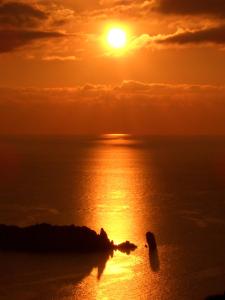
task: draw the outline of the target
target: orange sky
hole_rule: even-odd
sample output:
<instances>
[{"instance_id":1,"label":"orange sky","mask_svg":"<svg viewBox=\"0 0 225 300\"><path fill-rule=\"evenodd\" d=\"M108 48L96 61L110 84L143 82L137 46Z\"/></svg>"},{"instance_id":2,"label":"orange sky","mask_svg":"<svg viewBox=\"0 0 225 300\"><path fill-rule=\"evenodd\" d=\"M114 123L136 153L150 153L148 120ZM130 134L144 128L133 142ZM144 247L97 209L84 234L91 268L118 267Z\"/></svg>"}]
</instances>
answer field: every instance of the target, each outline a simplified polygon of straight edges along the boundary
<instances>
[{"instance_id":1,"label":"orange sky","mask_svg":"<svg viewBox=\"0 0 225 300\"><path fill-rule=\"evenodd\" d=\"M16 0L0 0L0 134L65 134L115 132L125 132L141 134L225 134L225 0L151 0L147 1L135 0ZM113 24L126 28L128 35L128 45L122 54L118 55L107 46L105 40L105 32Z\"/></svg>"}]
</instances>

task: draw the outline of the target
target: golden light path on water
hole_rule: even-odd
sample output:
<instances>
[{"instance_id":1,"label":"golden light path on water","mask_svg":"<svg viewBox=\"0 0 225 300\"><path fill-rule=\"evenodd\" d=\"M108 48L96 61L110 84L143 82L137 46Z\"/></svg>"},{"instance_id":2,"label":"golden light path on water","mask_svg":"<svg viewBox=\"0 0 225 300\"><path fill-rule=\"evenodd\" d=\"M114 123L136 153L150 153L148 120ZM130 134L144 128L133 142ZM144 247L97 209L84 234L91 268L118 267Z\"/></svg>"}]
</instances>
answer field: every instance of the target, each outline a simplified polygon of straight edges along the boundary
<instances>
[{"instance_id":1,"label":"golden light path on water","mask_svg":"<svg viewBox=\"0 0 225 300\"><path fill-rule=\"evenodd\" d=\"M128 294L130 299L139 299L141 293L146 300L149 289L149 281L145 279L149 277L149 260L148 251L145 247L145 238L146 226L144 221L148 208L143 199L147 197L144 185L144 171L138 152L132 144L132 139L125 135L105 135L99 141L92 153L92 165L88 167L91 174L88 187L90 199L87 194L87 201L90 201L95 208L86 220L87 225L97 230L102 227L105 229L109 236L115 243L119 243L128 240L138 244L139 248L129 256L115 251L113 259L109 259L100 280L96 281L97 273L95 269L91 275L84 280L76 290L76 297L86 299L127 299ZM158 276L151 282L151 294L156 295L159 287Z\"/></svg>"},{"instance_id":2,"label":"golden light path on water","mask_svg":"<svg viewBox=\"0 0 225 300\"><path fill-rule=\"evenodd\" d=\"M107 135L96 149L94 161L99 162L94 166L96 175L91 189L97 211L94 215L94 222L102 225L115 242L122 242L126 239L134 237L135 228L134 227L136 222L137 222L135 210L139 209L137 206L138 200L142 195L141 170L138 170L138 163L137 154L129 146L130 140L126 139L127 135Z\"/></svg>"}]
</instances>

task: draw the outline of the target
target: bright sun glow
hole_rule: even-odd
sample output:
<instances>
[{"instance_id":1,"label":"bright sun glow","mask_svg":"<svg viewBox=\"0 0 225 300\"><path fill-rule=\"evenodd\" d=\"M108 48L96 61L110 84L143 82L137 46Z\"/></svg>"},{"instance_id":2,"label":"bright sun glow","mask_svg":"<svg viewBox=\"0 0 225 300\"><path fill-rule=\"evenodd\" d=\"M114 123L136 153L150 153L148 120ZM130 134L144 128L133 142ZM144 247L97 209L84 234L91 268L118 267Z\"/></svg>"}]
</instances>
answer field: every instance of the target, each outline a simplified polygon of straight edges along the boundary
<instances>
[{"instance_id":1,"label":"bright sun glow","mask_svg":"<svg viewBox=\"0 0 225 300\"><path fill-rule=\"evenodd\" d=\"M116 49L120 49L125 47L127 42L127 37L126 32L122 29L118 28L114 28L110 30L109 31L107 36L107 40L110 46Z\"/></svg>"}]
</instances>

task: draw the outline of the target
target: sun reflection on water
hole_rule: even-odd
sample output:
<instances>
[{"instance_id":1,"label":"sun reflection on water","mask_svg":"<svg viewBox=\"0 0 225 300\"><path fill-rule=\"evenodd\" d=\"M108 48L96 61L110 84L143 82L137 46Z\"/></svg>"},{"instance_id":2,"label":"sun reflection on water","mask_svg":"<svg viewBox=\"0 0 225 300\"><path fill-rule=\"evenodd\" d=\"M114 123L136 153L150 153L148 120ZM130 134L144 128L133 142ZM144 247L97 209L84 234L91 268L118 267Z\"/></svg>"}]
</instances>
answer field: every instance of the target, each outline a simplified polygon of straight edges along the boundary
<instances>
[{"instance_id":1,"label":"sun reflection on water","mask_svg":"<svg viewBox=\"0 0 225 300\"><path fill-rule=\"evenodd\" d=\"M95 299L99 300L106 299L126 299L126 295L133 293L134 299L138 299L138 296L143 288L146 294L149 289L146 279L149 275L149 255L145 246L146 218L149 226L151 219L148 218L151 193L151 182L148 176L147 193L146 190L146 170L140 150L135 147L136 141L128 135L118 134L102 135L94 145L90 153L90 158L87 162L87 169L86 173L88 177L85 196L87 211L90 206L92 208L85 219L85 224L98 231L102 226L108 234L109 238L118 243L128 240L138 245L138 249L128 256L115 250L113 258L108 260L100 280L98 280L98 270L94 269L90 276L83 281L80 292L91 289L91 295L85 296L81 296L85 299ZM158 288L153 283L151 287Z\"/></svg>"},{"instance_id":2,"label":"sun reflection on water","mask_svg":"<svg viewBox=\"0 0 225 300\"><path fill-rule=\"evenodd\" d=\"M94 169L94 174L91 189L96 210L93 216L93 222L94 222L104 228L109 235L109 237L114 239L115 242L121 242L129 238L132 239L134 236L134 224L136 228L137 223L140 223L135 214L137 208L138 199L143 194L142 190L141 171L138 167L138 154L129 147L130 141L129 136L120 134L114 135L108 135L103 137L103 138L96 147L93 155L95 164L91 167Z\"/></svg>"}]
</instances>

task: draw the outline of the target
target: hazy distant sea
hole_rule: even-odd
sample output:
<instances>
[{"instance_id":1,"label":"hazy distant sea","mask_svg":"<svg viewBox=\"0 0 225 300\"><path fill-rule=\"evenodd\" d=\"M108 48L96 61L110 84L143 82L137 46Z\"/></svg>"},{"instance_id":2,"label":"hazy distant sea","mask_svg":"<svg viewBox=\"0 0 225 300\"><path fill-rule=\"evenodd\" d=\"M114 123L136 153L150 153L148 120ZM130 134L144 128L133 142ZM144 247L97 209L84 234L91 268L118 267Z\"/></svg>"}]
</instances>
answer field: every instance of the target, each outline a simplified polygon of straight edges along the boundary
<instances>
[{"instance_id":1,"label":"hazy distant sea","mask_svg":"<svg viewBox=\"0 0 225 300\"><path fill-rule=\"evenodd\" d=\"M82 136L78 137L0 137L0 223L24 225L45 222L56 224L67 224L86 225L98 231L103 227L115 242L120 242L128 239L138 245L138 249L129 256L116 252L113 258L102 255L39 255L0 253L0 300L28 300L117 299L152 299L156 300L201 299L211 294L221 293L225 292L225 137L137 137L125 135L105 135L93 137ZM145 246L145 234L149 229L155 233L158 245L158 255L151 256Z\"/></svg>"}]
</instances>

